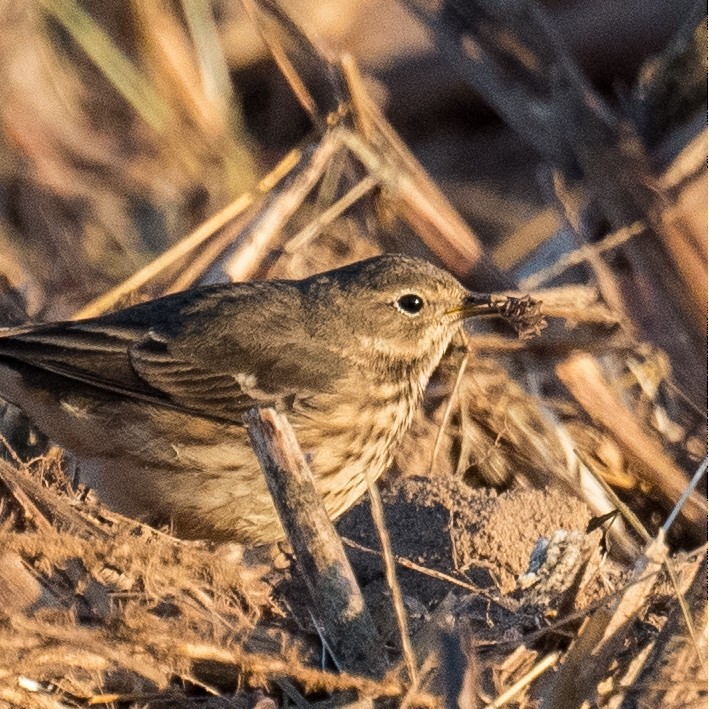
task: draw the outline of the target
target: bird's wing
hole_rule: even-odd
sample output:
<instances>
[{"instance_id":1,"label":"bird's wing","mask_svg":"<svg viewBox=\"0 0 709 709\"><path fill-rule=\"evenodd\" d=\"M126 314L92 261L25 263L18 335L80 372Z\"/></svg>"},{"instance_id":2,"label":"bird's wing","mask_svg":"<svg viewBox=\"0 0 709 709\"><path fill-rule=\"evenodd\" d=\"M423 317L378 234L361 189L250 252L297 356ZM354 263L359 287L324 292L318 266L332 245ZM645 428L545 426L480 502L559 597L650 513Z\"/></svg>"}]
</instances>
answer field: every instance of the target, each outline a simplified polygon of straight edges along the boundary
<instances>
[{"instance_id":1,"label":"bird's wing","mask_svg":"<svg viewBox=\"0 0 709 709\"><path fill-rule=\"evenodd\" d=\"M44 371L99 388L124 394L144 397L159 396L158 392L141 380L131 365L128 352L130 347L144 335L140 328L122 327L109 322L92 320L35 326L0 337L0 358L25 364L39 371Z\"/></svg>"},{"instance_id":2,"label":"bird's wing","mask_svg":"<svg viewBox=\"0 0 709 709\"><path fill-rule=\"evenodd\" d=\"M242 341L238 335L240 328L237 321L228 338L198 336L165 321L166 311L137 308L90 320L44 325L0 337L0 358L15 361L101 390L230 422L240 422L242 413L254 405L276 405L307 396L315 390L322 390L324 374L319 371L318 359L305 350L309 344L295 327L290 340L281 335L277 351L262 347L259 338ZM262 334L277 326L283 332L283 312L272 314L273 324L265 314L259 321ZM177 320L171 313L179 312L179 303L166 316ZM310 367L302 368L303 361L312 362ZM238 320L238 310L232 314Z\"/></svg>"},{"instance_id":3,"label":"bird's wing","mask_svg":"<svg viewBox=\"0 0 709 709\"><path fill-rule=\"evenodd\" d=\"M243 356L236 361L218 368L173 351L170 341L152 332L129 348L129 356L133 369L142 380L168 398L170 402L189 411L229 421L239 421L244 411L256 405L277 405L279 401L294 396L295 382L281 390L268 393L257 386L256 372L260 369L257 360Z\"/></svg>"}]
</instances>

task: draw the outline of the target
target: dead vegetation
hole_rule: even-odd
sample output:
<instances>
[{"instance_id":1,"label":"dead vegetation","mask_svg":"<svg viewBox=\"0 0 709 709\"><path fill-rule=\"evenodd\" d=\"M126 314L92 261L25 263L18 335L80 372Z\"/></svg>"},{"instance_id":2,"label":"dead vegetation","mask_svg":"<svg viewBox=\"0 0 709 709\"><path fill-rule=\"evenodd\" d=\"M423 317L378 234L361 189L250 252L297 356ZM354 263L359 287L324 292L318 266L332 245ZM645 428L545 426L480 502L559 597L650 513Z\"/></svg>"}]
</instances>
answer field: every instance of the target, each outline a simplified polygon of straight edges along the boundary
<instances>
[{"instance_id":1,"label":"dead vegetation","mask_svg":"<svg viewBox=\"0 0 709 709\"><path fill-rule=\"evenodd\" d=\"M627 101L612 105L587 82L537 4L523 1L515 14L480 3L408 3L460 74L543 159L548 201L514 225L505 241L491 248L462 218L389 124L352 57L334 57L308 39L272 0L243 3L298 103L283 120L309 120L314 130L278 158L249 134L229 71L228 39L245 20L231 4L139 2L108 9L72 0L44 0L36 3L1 3L3 211L0 227L0 304L3 323L89 315L205 282L281 276L297 277L386 250L420 254L444 265L472 289L531 294L541 300L550 325L541 337L522 343L489 328L452 347L429 389L426 402L383 487L379 533L365 501L337 525L376 631L377 671L352 672L333 647L298 564L287 551L250 550L183 541L113 514L71 483L72 463L34 434L14 409L4 410L0 547L0 701L18 707L334 705L377 701L404 706L575 707L699 706L706 698L706 135L704 106L706 11L698 5L663 53L645 65ZM515 206L493 194L489 206Z\"/></svg>"}]
</instances>

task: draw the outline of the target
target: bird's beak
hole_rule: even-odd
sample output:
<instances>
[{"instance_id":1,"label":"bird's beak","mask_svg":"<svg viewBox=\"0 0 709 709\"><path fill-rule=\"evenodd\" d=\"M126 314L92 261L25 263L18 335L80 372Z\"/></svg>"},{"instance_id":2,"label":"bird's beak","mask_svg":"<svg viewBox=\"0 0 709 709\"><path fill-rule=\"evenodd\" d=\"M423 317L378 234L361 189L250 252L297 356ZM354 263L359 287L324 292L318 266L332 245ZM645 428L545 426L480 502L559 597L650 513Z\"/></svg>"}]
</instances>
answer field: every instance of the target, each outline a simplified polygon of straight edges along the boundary
<instances>
[{"instance_id":1,"label":"bird's beak","mask_svg":"<svg viewBox=\"0 0 709 709\"><path fill-rule=\"evenodd\" d=\"M463 320L470 317L491 316L499 316L506 320L517 332L521 339L526 339L539 334L546 325L541 309L541 302L534 300L528 296L518 297L502 295L493 295L469 293L460 305L450 310L447 314L457 320Z\"/></svg>"},{"instance_id":2,"label":"bird's beak","mask_svg":"<svg viewBox=\"0 0 709 709\"><path fill-rule=\"evenodd\" d=\"M471 317L489 315L495 315L499 313L499 302L494 301L492 295L470 293L460 305L448 311L448 315L455 316L455 319L463 320Z\"/></svg>"}]
</instances>

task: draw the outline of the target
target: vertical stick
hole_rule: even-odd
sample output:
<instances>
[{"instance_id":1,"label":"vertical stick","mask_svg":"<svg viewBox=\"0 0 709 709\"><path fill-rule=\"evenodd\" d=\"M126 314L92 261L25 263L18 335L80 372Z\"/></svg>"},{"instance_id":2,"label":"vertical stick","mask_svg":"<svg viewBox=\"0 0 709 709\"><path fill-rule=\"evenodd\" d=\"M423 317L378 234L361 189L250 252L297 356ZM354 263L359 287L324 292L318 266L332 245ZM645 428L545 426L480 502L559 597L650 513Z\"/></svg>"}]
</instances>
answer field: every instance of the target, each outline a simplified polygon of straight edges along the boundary
<instances>
[{"instance_id":1,"label":"vertical stick","mask_svg":"<svg viewBox=\"0 0 709 709\"><path fill-rule=\"evenodd\" d=\"M342 669L373 677L382 677L386 669L381 643L339 538L315 488L312 473L308 467L292 429L286 417L269 408L263 410L256 408L248 411L244 416L252 446L262 468L281 522L294 551L297 565L305 580L314 604L313 613Z\"/></svg>"},{"instance_id":2,"label":"vertical stick","mask_svg":"<svg viewBox=\"0 0 709 709\"><path fill-rule=\"evenodd\" d=\"M372 513L373 518L382 549L382 556L387 584L391 592L396 619L402 646L402 652L411 684L415 686L418 685L419 679L415 655L410 637L406 612L402 595L395 571L395 560L392 550L391 543L385 521L383 504L376 483L368 479L367 481Z\"/></svg>"}]
</instances>

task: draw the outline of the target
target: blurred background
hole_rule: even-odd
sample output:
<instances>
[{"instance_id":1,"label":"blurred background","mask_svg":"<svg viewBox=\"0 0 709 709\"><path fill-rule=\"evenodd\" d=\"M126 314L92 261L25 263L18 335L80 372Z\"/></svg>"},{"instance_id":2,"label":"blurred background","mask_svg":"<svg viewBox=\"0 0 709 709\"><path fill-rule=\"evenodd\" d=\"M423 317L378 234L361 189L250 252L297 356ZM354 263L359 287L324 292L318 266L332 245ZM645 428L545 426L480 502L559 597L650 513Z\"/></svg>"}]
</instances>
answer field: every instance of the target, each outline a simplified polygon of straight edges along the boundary
<instances>
[{"instance_id":1,"label":"blurred background","mask_svg":"<svg viewBox=\"0 0 709 709\"><path fill-rule=\"evenodd\" d=\"M249 187L313 129L240 2L233 0L142 0L107 3L96 0L33 0L21 3L2 0L0 34L0 165L0 273L5 293L3 320L24 319L12 310L19 293L30 318L61 318L131 274ZM551 261L565 248L561 243L531 257L563 225L553 187L551 152L544 153L467 79L466 69L445 53L417 3L328 1L282 3L294 20L336 54L350 51L367 77L367 88L401 136L479 237L494 264L517 280ZM596 1L547 0L541 4L553 31L597 93L624 117L631 116L655 167L663 170L705 123L705 42L700 38L696 66L681 67L684 96L674 91L671 107L660 95L660 111L649 107L641 88L658 58L697 11L692 0ZM705 180L696 186L697 220L705 219ZM507 38L511 48L516 40L512 26Z\"/></svg>"}]
</instances>

